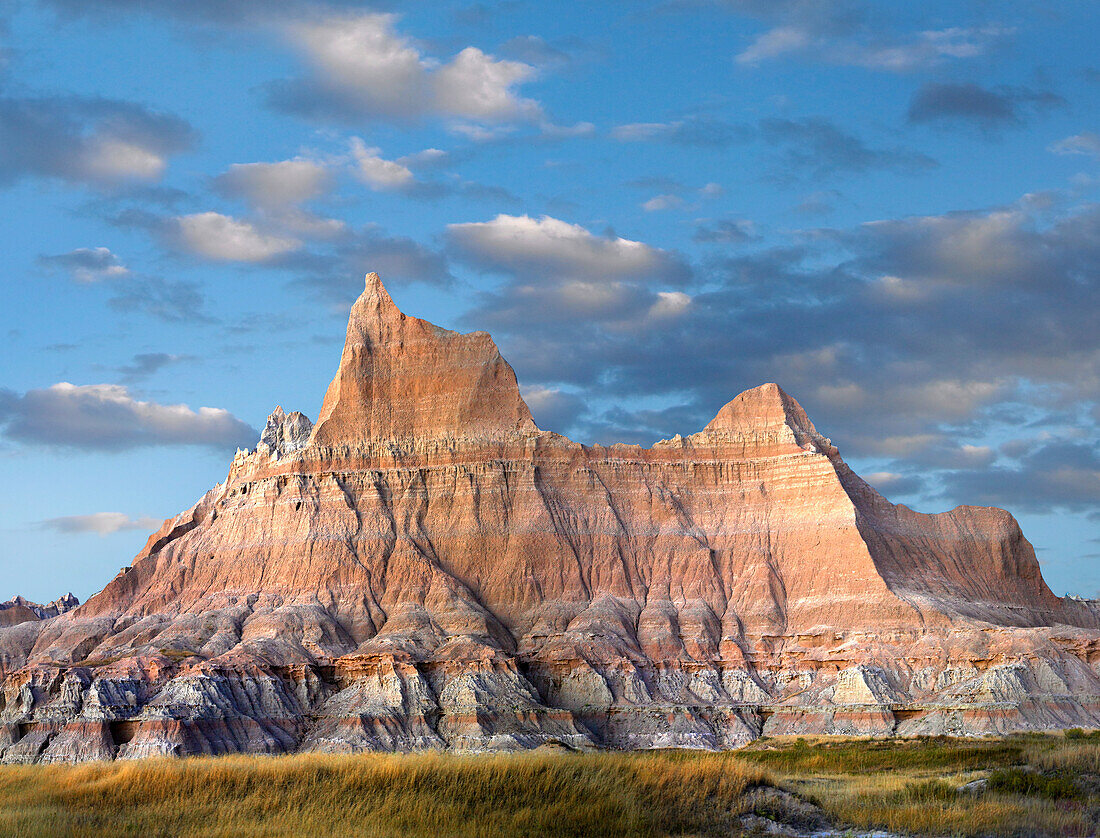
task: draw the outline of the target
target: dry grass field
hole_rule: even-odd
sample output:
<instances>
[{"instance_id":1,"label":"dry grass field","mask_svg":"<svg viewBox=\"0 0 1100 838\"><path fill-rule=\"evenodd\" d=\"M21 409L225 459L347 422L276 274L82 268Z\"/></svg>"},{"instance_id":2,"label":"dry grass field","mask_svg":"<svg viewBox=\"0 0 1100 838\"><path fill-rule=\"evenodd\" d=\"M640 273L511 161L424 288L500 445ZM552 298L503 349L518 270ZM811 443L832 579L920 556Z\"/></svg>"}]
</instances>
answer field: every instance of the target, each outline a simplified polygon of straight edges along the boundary
<instances>
[{"instance_id":1,"label":"dry grass field","mask_svg":"<svg viewBox=\"0 0 1100 838\"><path fill-rule=\"evenodd\" d=\"M726 836L758 833L769 818L799 833L883 829L899 834L942 836L1085 836L1100 833L1100 737L1071 732L1068 737L1036 735L993 740L924 739L887 741L766 739L736 753L533 753L489 756L436 754L335 756L233 757L105 763L76 766L0 766L0 836L423 836L427 838L537 836ZM983 789L959 790L975 780L985 780Z\"/></svg>"},{"instance_id":2,"label":"dry grass field","mask_svg":"<svg viewBox=\"0 0 1100 838\"><path fill-rule=\"evenodd\" d=\"M908 740L762 740L739 752L740 758L769 771L776 783L820 805L833 823L844 828L889 830L895 833L934 836L1014 836L1092 836L1100 834L1100 735L1070 731L1068 736L1036 734L994 739L925 738Z\"/></svg>"}]
</instances>

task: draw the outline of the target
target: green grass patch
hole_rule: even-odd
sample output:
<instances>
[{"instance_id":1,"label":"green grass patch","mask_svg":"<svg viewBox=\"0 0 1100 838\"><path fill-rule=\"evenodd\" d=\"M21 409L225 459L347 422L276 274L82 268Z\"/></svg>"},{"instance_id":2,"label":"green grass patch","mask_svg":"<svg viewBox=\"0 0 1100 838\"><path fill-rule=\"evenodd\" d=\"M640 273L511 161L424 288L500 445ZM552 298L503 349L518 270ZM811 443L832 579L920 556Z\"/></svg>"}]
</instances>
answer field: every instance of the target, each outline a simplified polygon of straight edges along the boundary
<instances>
[{"instance_id":1,"label":"green grass patch","mask_svg":"<svg viewBox=\"0 0 1100 838\"><path fill-rule=\"evenodd\" d=\"M800 774L865 774L873 772L924 771L966 771L1018 764L1024 760L1024 743L1013 740L961 740L944 737L925 737L911 740L842 740L821 741L811 744L803 740L780 742L769 740L754 744L740 752L747 759L775 771Z\"/></svg>"},{"instance_id":2,"label":"green grass patch","mask_svg":"<svg viewBox=\"0 0 1100 838\"><path fill-rule=\"evenodd\" d=\"M988 777L987 792L994 792L1044 798L1049 800L1080 799L1085 795L1072 778L1063 772L1047 773L1018 768L994 770Z\"/></svg>"}]
</instances>

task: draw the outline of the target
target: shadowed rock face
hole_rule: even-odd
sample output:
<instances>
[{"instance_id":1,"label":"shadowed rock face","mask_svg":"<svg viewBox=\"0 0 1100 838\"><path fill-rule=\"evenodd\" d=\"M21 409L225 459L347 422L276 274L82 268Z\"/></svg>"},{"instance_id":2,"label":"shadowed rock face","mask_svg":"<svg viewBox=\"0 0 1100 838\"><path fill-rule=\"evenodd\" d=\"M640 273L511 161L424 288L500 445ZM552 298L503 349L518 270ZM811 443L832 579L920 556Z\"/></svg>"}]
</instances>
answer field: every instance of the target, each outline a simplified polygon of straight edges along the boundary
<instances>
[{"instance_id":1,"label":"shadowed rock face","mask_svg":"<svg viewBox=\"0 0 1100 838\"><path fill-rule=\"evenodd\" d=\"M737 396L700 432L652 446L583 446L535 427L509 367L487 335L452 333L400 313L374 274L351 313L342 359L315 427L300 413L273 412L255 451L238 451L225 481L153 535L135 561L83 606L58 617L0 628L0 666L4 680L0 756L9 763L193 753L528 748L554 739L577 746L729 748L765 733L978 733L1100 724L1100 626L1092 604L1055 597L1043 582L1033 551L1012 517L1002 510L968 507L930 516L891 504L855 475L794 399L771 383Z\"/></svg>"}]
</instances>

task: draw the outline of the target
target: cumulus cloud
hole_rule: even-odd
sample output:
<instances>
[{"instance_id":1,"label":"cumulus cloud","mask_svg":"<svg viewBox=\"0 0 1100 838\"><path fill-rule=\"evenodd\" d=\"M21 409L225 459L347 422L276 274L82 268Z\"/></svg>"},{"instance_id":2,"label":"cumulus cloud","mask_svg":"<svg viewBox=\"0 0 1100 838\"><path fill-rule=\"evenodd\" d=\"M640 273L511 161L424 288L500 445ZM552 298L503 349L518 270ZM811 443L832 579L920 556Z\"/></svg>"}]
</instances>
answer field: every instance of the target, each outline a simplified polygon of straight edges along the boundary
<instances>
[{"instance_id":1,"label":"cumulus cloud","mask_svg":"<svg viewBox=\"0 0 1100 838\"><path fill-rule=\"evenodd\" d=\"M554 218L498 215L493 221L450 225L447 232L448 247L455 257L478 269L504 275L508 282L494 291L481 294L479 305L466 315L469 322L507 330L527 323L535 334L536 324L554 328L553 324L589 322L622 332L641 330L655 320L675 320L688 309L691 299L682 292L661 290L661 286L682 286L691 279L691 270L679 254L614 235L598 236L583 227Z\"/></svg>"},{"instance_id":2,"label":"cumulus cloud","mask_svg":"<svg viewBox=\"0 0 1100 838\"><path fill-rule=\"evenodd\" d=\"M276 210L315 199L327 193L333 185L333 178L327 167L318 161L300 157L284 161L237 164L231 165L227 171L215 178L215 187L224 194L246 200L251 206L262 209Z\"/></svg>"},{"instance_id":3,"label":"cumulus cloud","mask_svg":"<svg viewBox=\"0 0 1100 838\"><path fill-rule=\"evenodd\" d=\"M465 258L483 269L533 277L571 278L598 282L610 279L653 280L678 283L687 280L690 271L682 258L667 251L613 235L597 236L581 226L550 217L511 216L502 214L490 221L452 224L447 227L448 242Z\"/></svg>"},{"instance_id":4,"label":"cumulus cloud","mask_svg":"<svg viewBox=\"0 0 1100 838\"><path fill-rule=\"evenodd\" d=\"M645 201L641 204L641 208L648 212L652 212L678 208L684 206L684 200L681 196L673 194L659 194Z\"/></svg>"},{"instance_id":5,"label":"cumulus cloud","mask_svg":"<svg viewBox=\"0 0 1100 838\"><path fill-rule=\"evenodd\" d=\"M46 267L62 269L70 273L73 279L82 283L93 283L128 276L130 272L110 249L102 246L91 248L79 248L64 254L40 256L38 262Z\"/></svg>"},{"instance_id":6,"label":"cumulus cloud","mask_svg":"<svg viewBox=\"0 0 1100 838\"><path fill-rule=\"evenodd\" d=\"M776 58L789 53L803 50L810 46L815 40L811 33L802 28L794 26L779 26L764 32L755 39L752 44L736 56L736 60L739 64L756 65L763 61Z\"/></svg>"},{"instance_id":7,"label":"cumulus cloud","mask_svg":"<svg viewBox=\"0 0 1100 838\"><path fill-rule=\"evenodd\" d=\"M1037 447L1014 463L988 468L958 470L946 473L944 493L952 497L966 497L974 504L1002 506L1021 511L1042 513L1058 510L1091 513L1094 517L1100 505L1100 458L1095 445L1067 440L1056 440Z\"/></svg>"},{"instance_id":8,"label":"cumulus cloud","mask_svg":"<svg viewBox=\"0 0 1100 838\"><path fill-rule=\"evenodd\" d=\"M381 148L369 147L359 138L352 138L351 151L355 164L354 173L359 180L374 190L383 191L394 191L406 189L415 183L413 172L402 162L384 159L381 155Z\"/></svg>"},{"instance_id":9,"label":"cumulus cloud","mask_svg":"<svg viewBox=\"0 0 1100 838\"><path fill-rule=\"evenodd\" d=\"M398 158L396 162L405 167L415 169L428 169L437 168L446 164L450 159L450 154L446 151L432 147Z\"/></svg>"},{"instance_id":10,"label":"cumulus cloud","mask_svg":"<svg viewBox=\"0 0 1100 838\"><path fill-rule=\"evenodd\" d=\"M1050 92L1008 87L988 89L972 83L938 83L928 82L914 93L908 109L908 120L912 123L966 123L988 130L1023 124L1027 114L1066 104L1063 98Z\"/></svg>"},{"instance_id":11,"label":"cumulus cloud","mask_svg":"<svg viewBox=\"0 0 1100 838\"><path fill-rule=\"evenodd\" d=\"M335 185L331 161L324 162L303 157L283 161L235 164L214 179L214 188L223 195L245 201L254 212L257 221L242 221L208 213L192 216L189 222L178 221L173 231L177 240L184 239L183 228L190 225L193 237L218 243L216 249L226 253L249 254L249 258L231 257L235 261L264 261L298 248L298 237L321 240L336 238L346 231L346 223L338 219L320 216L302 207L306 203L326 196ZM197 250L194 246L185 246L188 250Z\"/></svg>"},{"instance_id":12,"label":"cumulus cloud","mask_svg":"<svg viewBox=\"0 0 1100 838\"><path fill-rule=\"evenodd\" d=\"M57 517L44 520L39 523L41 527L65 534L77 534L94 533L102 538L118 532L135 530L144 531L155 531L161 525L161 521L148 517L133 518L121 512L100 512L88 514Z\"/></svg>"},{"instance_id":13,"label":"cumulus cloud","mask_svg":"<svg viewBox=\"0 0 1100 838\"><path fill-rule=\"evenodd\" d=\"M172 231L179 246L190 253L215 261L232 261L254 263L266 262L299 249L302 243L296 238L263 232L251 222L211 211L176 217L172 221Z\"/></svg>"},{"instance_id":14,"label":"cumulus cloud","mask_svg":"<svg viewBox=\"0 0 1100 838\"><path fill-rule=\"evenodd\" d=\"M82 385L61 382L46 388L29 390L22 394L0 389L0 424L7 439L27 444L68 447L89 450L120 450L159 445L199 445L221 450L250 445L258 435L256 431L224 409L205 407L193 410L183 404L167 405L136 399L125 386L108 384Z\"/></svg>"},{"instance_id":15,"label":"cumulus cloud","mask_svg":"<svg viewBox=\"0 0 1100 838\"><path fill-rule=\"evenodd\" d=\"M862 475L863 479L882 493L892 497L898 495L910 495L918 493L924 489L924 483L918 476L904 475L894 472L874 472Z\"/></svg>"},{"instance_id":16,"label":"cumulus cloud","mask_svg":"<svg viewBox=\"0 0 1100 838\"><path fill-rule=\"evenodd\" d=\"M525 386L575 393L589 408L571 426L588 439L649 441L699 429L736 393L769 380L780 381L849 458L877 461L867 471L898 475L897 479L876 478L885 493L939 495L952 502L989 502L1025 510L1069 502L1072 480L1091 486L1092 465L1082 451L1076 467L1066 449L1014 463L992 442L1036 419L1035 411L1056 406L1075 415L1077 432L1095 435L1100 395L1100 335L1094 323L1100 299L1100 207L1027 202L983 211L878 221L843 230L826 230L774 247L713 248L695 272L704 282L682 290L592 275L580 282L557 279L563 271L509 261L506 284L480 298L464 319L471 327L491 329ZM676 409L640 411L630 404L674 402ZM984 472L1007 480L999 495L992 477L982 485ZM1023 458L1043 445L1010 453ZM522 252L522 239L508 242Z\"/></svg>"},{"instance_id":17,"label":"cumulus cloud","mask_svg":"<svg viewBox=\"0 0 1100 838\"><path fill-rule=\"evenodd\" d=\"M465 48L447 62L424 55L419 46L395 30L396 15L380 13L348 14L294 21L286 26L287 37L303 53L311 70L309 77L282 81L269 87L269 99L274 106L302 115L356 122L369 118L414 119L432 116L493 123L516 120L531 121L541 118L541 109L535 101L522 97L517 89L536 75L533 66L522 62L498 59L474 47Z\"/></svg>"},{"instance_id":18,"label":"cumulus cloud","mask_svg":"<svg viewBox=\"0 0 1100 838\"><path fill-rule=\"evenodd\" d=\"M190 148L195 141L195 133L185 121L175 116L150 110L135 103L95 97L24 97L0 96L0 186L8 185L28 176L54 178L67 182L104 187L159 179L166 169L169 158Z\"/></svg>"}]
</instances>

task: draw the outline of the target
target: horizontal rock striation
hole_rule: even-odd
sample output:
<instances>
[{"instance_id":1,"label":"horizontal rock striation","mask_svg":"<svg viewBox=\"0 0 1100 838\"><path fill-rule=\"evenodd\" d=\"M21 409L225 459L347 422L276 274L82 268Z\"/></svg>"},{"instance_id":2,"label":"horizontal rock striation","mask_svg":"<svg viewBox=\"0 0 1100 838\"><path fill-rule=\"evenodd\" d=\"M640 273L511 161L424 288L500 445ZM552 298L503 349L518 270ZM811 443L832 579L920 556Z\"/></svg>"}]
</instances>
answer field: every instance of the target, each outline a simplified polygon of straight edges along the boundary
<instances>
[{"instance_id":1,"label":"horizontal rock striation","mask_svg":"<svg viewBox=\"0 0 1100 838\"><path fill-rule=\"evenodd\" d=\"M1100 621L1092 603L1055 597L1043 582L1033 550L1007 511L969 506L930 516L888 502L852 472L794 399L773 383L737 395L702 431L652 446L585 446L535 427L512 372L486 334L459 335L400 313L374 274L351 312L345 349L316 426L300 413L273 412L255 451L238 451L226 480L154 533L133 563L83 606L53 618L0 628L0 759L7 762L62 761L182 754L522 749L555 740L578 748L734 748L764 733L978 734L1078 726L1100 727Z\"/></svg>"}]
</instances>

